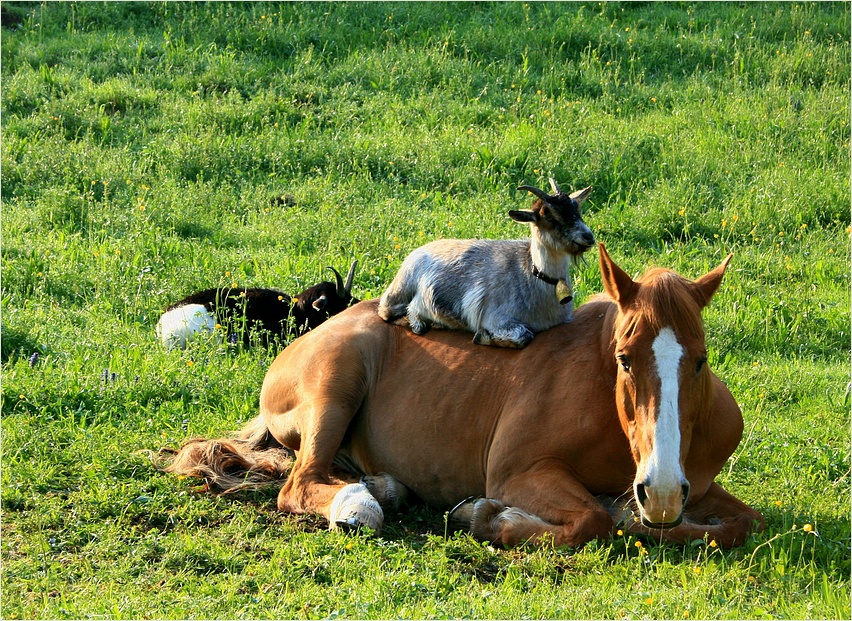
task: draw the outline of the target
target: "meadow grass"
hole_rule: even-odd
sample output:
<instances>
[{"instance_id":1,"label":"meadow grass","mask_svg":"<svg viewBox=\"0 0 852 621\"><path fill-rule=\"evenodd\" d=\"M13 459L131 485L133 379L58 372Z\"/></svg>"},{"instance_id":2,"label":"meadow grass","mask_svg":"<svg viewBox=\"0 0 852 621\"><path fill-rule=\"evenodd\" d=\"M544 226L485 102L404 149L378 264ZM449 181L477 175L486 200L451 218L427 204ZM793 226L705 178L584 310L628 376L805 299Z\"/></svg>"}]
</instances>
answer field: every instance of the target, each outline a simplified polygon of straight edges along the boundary
<instances>
[{"instance_id":1,"label":"meadow grass","mask_svg":"<svg viewBox=\"0 0 852 621\"><path fill-rule=\"evenodd\" d=\"M849 618L850 614L850 165L850 9L848 3L2 3L21 23L2 31L2 612L3 618L447 618ZM527 235L505 213L531 203L518 184L547 185L548 175L570 188L594 185L585 218L616 261L633 275L656 263L695 278L735 253L722 287L705 313L710 363L739 401L746 421L743 442L717 480L767 517L767 531L726 552L703 542L684 547L617 537L575 550L547 546L502 550L445 531L444 514L421 506L389 520L380 538L329 533L321 519L274 512L274 490L218 499L195 493L198 483L159 474L140 451L234 430L255 415L260 383L276 352L200 341L185 351L165 352L153 334L161 308L195 290L233 283L297 292L358 259L354 293L363 299L379 296L408 251L436 237L512 238ZM576 271L575 294L580 303L601 289L596 252Z\"/></svg>"}]
</instances>

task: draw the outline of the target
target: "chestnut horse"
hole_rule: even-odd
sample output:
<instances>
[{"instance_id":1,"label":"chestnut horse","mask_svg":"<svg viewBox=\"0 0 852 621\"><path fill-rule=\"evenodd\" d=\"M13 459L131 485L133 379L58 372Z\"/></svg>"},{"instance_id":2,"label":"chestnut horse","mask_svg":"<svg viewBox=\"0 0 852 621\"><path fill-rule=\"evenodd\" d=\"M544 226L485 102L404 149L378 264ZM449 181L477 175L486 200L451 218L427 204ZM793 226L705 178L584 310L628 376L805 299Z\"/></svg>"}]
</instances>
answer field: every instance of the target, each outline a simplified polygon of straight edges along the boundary
<instances>
[{"instance_id":1,"label":"chestnut horse","mask_svg":"<svg viewBox=\"0 0 852 621\"><path fill-rule=\"evenodd\" d=\"M361 302L295 341L277 357L267 372L260 395L260 415L233 440L190 441L177 453L168 470L206 478L210 488L225 489L267 479L286 479L277 497L280 511L321 514L334 527L382 527L383 508L396 507L408 491L438 509L454 507L452 518L479 539L511 546L549 534L556 545L578 546L621 529L679 543L707 537L723 547L742 544L751 530L763 529L763 517L713 481L742 438L743 420L735 399L707 365L702 311L719 286L731 255L716 268L693 282L663 268L650 269L636 282L612 261L601 243L600 261L605 291L580 307L571 323L549 329L522 351L476 347L464 333L437 330L422 338L401 327L385 323L376 313L376 301Z\"/></svg>"}]
</instances>

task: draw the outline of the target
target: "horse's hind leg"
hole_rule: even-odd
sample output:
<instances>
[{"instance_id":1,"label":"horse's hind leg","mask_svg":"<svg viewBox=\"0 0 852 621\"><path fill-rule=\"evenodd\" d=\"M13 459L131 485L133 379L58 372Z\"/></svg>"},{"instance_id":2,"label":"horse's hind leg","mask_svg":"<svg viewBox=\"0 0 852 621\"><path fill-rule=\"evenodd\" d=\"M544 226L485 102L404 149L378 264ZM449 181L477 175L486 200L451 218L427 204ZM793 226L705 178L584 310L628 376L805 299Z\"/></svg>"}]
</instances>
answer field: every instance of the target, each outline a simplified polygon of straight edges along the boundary
<instances>
[{"instance_id":1,"label":"horse's hind leg","mask_svg":"<svg viewBox=\"0 0 852 621\"><path fill-rule=\"evenodd\" d=\"M344 483L332 476L333 460L356 409L345 404L327 404L318 406L302 405L288 412L276 415L266 415L270 432L283 444L297 450L297 457L289 477L279 492L277 504L279 510L295 514L316 513L323 515L329 522L330 527L351 529L364 526L376 531L380 531L383 521L382 508L364 483Z\"/></svg>"}]
</instances>

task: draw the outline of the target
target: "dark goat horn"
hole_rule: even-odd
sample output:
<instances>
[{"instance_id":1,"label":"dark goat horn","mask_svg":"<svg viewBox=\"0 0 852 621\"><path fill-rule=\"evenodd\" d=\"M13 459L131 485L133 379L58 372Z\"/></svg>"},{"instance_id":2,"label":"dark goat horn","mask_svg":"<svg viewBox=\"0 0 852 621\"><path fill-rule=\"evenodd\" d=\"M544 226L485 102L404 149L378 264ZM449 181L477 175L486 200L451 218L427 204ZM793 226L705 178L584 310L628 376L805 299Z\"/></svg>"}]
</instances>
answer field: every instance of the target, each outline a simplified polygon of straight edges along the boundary
<instances>
[{"instance_id":1,"label":"dark goat horn","mask_svg":"<svg viewBox=\"0 0 852 621\"><path fill-rule=\"evenodd\" d=\"M329 266L325 268L331 270L335 274L336 282L336 293L341 299L345 297L345 289L343 283L342 278L335 268Z\"/></svg>"},{"instance_id":2,"label":"dark goat horn","mask_svg":"<svg viewBox=\"0 0 852 621\"><path fill-rule=\"evenodd\" d=\"M353 282L354 276L355 271L359 261L355 260L351 265L349 270L344 288L345 293L347 296L351 295L351 290Z\"/></svg>"},{"instance_id":3,"label":"dark goat horn","mask_svg":"<svg viewBox=\"0 0 852 621\"><path fill-rule=\"evenodd\" d=\"M554 194L559 194L562 192L554 178L549 178L549 182L553 190Z\"/></svg>"},{"instance_id":4,"label":"dark goat horn","mask_svg":"<svg viewBox=\"0 0 852 621\"><path fill-rule=\"evenodd\" d=\"M539 198L545 201L549 201L551 197L547 193L540 189L535 187L531 186L524 185L517 188L519 190L525 190L531 192Z\"/></svg>"}]
</instances>

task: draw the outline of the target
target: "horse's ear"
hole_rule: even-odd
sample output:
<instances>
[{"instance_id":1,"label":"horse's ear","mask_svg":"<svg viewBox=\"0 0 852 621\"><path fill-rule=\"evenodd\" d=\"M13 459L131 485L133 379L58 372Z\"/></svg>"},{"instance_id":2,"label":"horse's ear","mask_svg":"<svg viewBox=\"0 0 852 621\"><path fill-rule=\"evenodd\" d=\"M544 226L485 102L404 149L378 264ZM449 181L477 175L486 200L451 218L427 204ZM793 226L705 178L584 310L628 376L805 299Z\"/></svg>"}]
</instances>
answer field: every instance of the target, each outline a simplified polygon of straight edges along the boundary
<instances>
[{"instance_id":1,"label":"horse's ear","mask_svg":"<svg viewBox=\"0 0 852 621\"><path fill-rule=\"evenodd\" d=\"M606 251L603 243L599 243L599 249L600 265L604 289L609 296L619 304L622 308L628 305L633 299L638 289L638 284L634 282L626 272L625 272L611 259Z\"/></svg>"},{"instance_id":2,"label":"horse's ear","mask_svg":"<svg viewBox=\"0 0 852 621\"><path fill-rule=\"evenodd\" d=\"M697 301L702 308L707 306L720 285L724 274L733 255L731 252L716 268L694 281L693 286L693 290Z\"/></svg>"}]
</instances>

